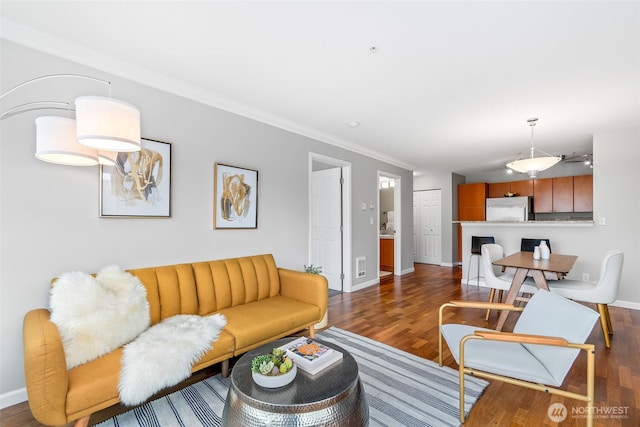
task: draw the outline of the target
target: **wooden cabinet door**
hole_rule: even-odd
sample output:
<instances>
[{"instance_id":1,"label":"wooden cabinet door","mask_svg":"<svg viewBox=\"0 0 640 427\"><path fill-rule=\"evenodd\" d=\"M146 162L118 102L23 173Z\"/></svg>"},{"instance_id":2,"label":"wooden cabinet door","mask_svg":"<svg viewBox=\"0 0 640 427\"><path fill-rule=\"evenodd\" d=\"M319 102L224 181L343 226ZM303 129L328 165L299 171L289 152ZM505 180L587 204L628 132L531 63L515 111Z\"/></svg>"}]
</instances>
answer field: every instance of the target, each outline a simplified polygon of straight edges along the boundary
<instances>
[{"instance_id":1,"label":"wooden cabinet door","mask_svg":"<svg viewBox=\"0 0 640 427\"><path fill-rule=\"evenodd\" d=\"M485 207L485 200L487 196L488 188L488 184L484 183L474 183L470 184L458 184L458 194L459 206L466 207Z\"/></svg>"},{"instance_id":2,"label":"wooden cabinet door","mask_svg":"<svg viewBox=\"0 0 640 427\"><path fill-rule=\"evenodd\" d=\"M573 212L573 176L553 178L553 212Z\"/></svg>"},{"instance_id":3,"label":"wooden cabinet door","mask_svg":"<svg viewBox=\"0 0 640 427\"><path fill-rule=\"evenodd\" d=\"M514 193L518 196L534 196L533 179L518 181L512 181L510 184L510 191Z\"/></svg>"},{"instance_id":4,"label":"wooden cabinet door","mask_svg":"<svg viewBox=\"0 0 640 427\"><path fill-rule=\"evenodd\" d=\"M505 193L512 191L510 182L502 182L498 183L492 183L488 184L488 197L493 198L497 198L504 197Z\"/></svg>"},{"instance_id":5,"label":"wooden cabinet door","mask_svg":"<svg viewBox=\"0 0 640 427\"><path fill-rule=\"evenodd\" d=\"M573 202L573 212L593 212L593 175L584 175L582 176L573 176L573 189L574 193Z\"/></svg>"},{"instance_id":6,"label":"wooden cabinet door","mask_svg":"<svg viewBox=\"0 0 640 427\"><path fill-rule=\"evenodd\" d=\"M394 265L394 239L380 239L380 266L381 270L386 271L393 271Z\"/></svg>"},{"instance_id":7,"label":"wooden cabinet door","mask_svg":"<svg viewBox=\"0 0 640 427\"><path fill-rule=\"evenodd\" d=\"M553 178L547 178L545 179L534 179L533 182L534 204L534 212L539 213L553 212Z\"/></svg>"}]
</instances>

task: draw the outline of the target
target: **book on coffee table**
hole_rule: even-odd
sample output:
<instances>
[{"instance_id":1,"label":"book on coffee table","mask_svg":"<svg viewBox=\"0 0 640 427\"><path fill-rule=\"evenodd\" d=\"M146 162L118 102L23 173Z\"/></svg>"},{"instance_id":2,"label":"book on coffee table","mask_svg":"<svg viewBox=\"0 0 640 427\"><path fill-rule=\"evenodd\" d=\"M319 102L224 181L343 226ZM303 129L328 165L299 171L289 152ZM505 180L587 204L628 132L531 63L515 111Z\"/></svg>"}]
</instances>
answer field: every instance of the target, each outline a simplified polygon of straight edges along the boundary
<instances>
[{"instance_id":1,"label":"book on coffee table","mask_svg":"<svg viewBox=\"0 0 640 427\"><path fill-rule=\"evenodd\" d=\"M305 337L301 337L279 348L286 350L288 355L300 369L313 375L323 370L334 363L342 359L343 354L338 351L318 342L313 339Z\"/></svg>"}]
</instances>

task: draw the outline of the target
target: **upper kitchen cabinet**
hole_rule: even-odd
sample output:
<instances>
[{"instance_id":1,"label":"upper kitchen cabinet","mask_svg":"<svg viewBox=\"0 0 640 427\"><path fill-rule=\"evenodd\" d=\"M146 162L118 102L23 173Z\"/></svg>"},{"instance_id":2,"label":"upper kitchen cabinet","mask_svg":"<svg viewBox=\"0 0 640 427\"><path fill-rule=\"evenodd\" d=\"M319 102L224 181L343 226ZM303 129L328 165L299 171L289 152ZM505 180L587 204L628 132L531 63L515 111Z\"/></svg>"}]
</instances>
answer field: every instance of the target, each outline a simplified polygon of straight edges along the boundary
<instances>
[{"instance_id":1,"label":"upper kitchen cabinet","mask_svg":"<svg viewBox=\"0 0 640 427\"><path fill-rule=\"evenodd\" d=\"M553 178L553 212L573 212L573 176Z\"/></svg>"},{"instance_id":2,"label":"upper kitchen cabinet","mask_svg":"<svg viewBox=\"0 0 640 427\"><path fill-rule=\"evenodd\" d=\"M592 175L574 177L573 176L541 179L535 179L533 184L534 190L534 212L538 213L561 212L592 212L592 191Z\"/></svg>"},{"instance_id":3,"label":"upper kitchen cabinet","mask_svg":"<svg viewBox=\"0 0 640 427\"><path fill-rule=\"evenodd\" d=\"M573 201L573 212L593 212L593 175L584 175L582 176L574 176L573 187L574 194Z\"/></svg>"},{"instance_id":4,"label":"upper kitchen cabinet","mask_svg":"<svg viewBox=\"0 0 640 427\"><path fill-rule=\"evenodd\" d=\"M511 191L511 182L500 182L498 183L492 183L488 184L488 197L495 198L504 197L505 194Z\"/></svg>"},{"instance_id":5,"label":"upper kitchen cabinet","mask_svg":"<svg viewBox=\"0 0 640 427\"><path fill-rule=\"evenodd\" d=\"M528 180L516 181L511 182L510 191L518 196L534 196L533 178Z\"/></svg>"},{"instance_id":6,"label":"upper kitchen cabinet","mask_svg":"<svg viewBox=\"0 0 640 427\"><path fill-rule=\"evenodd\" d=\"M458 184L458 220L465 221L485 221L485 200L488 196L488 183L473 183L471 184Z\"/></svg>"},{"instance_id":7,"label":"upper kitchen cabinet","mask_svg":"<svg viewBox=\"0 0 640 427\"><path fill-rule=\"evenodd\" d=\"M522 181L516 181L506 182L492 183L488 184L489 192L489 198L495 198L504 197L508 193L515 193L516 196L533 196L533 180L526 180Z\"/></svg>"}]
</instances>

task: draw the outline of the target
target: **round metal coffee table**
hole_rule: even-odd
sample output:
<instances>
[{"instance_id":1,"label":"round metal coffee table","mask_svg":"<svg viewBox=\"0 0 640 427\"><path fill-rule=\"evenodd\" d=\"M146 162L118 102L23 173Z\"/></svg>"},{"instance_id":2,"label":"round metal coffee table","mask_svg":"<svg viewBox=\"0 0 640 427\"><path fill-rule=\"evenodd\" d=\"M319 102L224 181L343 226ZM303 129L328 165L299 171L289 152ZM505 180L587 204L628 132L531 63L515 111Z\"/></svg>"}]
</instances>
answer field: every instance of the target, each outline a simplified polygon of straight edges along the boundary
<instances>
[{"instance_id":1,"label":"round metal coffee table","mask_svg":"<svg viewBox=\"0 0 640 427\"><path fill-rule=\"evenodd\" d=\"M354 358L344 349L334 344L316 340L343 353L343 359L313 376L299 369L295 379L288 385L273 389L264 388L254 383L251 374L251 361L257 355L270 353L272 349L282 346L294 340L294 337L275 341L246 353L234 365L231 375L231 383L225 404L222 419L222 425L243 427L254 426L364 426L368 425L369 411L365 393L358 375L358 367Z\"/></svg>"}]
</instances>

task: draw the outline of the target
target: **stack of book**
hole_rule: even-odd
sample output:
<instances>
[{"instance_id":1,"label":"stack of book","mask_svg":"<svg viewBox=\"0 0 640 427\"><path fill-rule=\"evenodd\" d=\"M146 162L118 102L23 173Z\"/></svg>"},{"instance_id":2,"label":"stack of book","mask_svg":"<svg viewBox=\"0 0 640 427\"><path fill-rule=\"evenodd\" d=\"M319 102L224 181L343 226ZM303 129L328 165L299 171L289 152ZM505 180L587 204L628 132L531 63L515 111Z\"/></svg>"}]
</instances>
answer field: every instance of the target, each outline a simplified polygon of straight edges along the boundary
<instances>
[{"instance_id":1,"label":"stack of book","mask_svg":"<svg viewBox=\"0 0 640 427\"><path fill-rule=\"evenodd\" d=\"M342 359L343 354L338 351L307 337L301 337L279 348L287 350L287 356L291 357L298 368L310 374L314 375L328 367L334 363Z\"/></svg>"}]
</instances>

